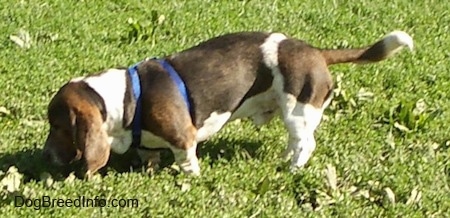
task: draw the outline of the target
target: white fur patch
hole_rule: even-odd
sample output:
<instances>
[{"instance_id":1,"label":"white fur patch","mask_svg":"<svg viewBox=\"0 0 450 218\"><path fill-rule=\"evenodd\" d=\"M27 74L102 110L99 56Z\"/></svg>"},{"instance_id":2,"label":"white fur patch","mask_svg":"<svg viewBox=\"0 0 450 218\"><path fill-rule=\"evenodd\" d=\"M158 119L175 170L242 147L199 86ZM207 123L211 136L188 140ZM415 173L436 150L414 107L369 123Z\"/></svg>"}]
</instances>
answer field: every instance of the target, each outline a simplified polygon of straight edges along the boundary
<instances>
[{"instance_id":1,"label":"white fur patch","mask_svg":"<svg viewBox=\"0 0 450 218\"><path fill-rule=\"evenodd\" d=\"M171 144L160 137L155 135L152 133L148 131L142 131L142 137L141 141L142 146L149 148L170 148L171 146ZM130 134L128 135L131 135L131 131Z\"/></svg>"},{"instance_id":2,"label":"white fur patch","mask_svg":"<svg viewBox=\"0 0 450 218\"><path fill-rule=\"evenodd\" d=\"M108 141L110 144L113 151L120 154L125 153L129 148L132 141L131 132L123 129L124 98L126 90L126 70L110 69L105 72L95 76L83 77L76 78L70 81L75 82L84 81L102 97L106 106L107 117L105 122L102 127L108 133Z\"/></svg>"},{"instance_id":3,"label":"white fur patch","mask_svg":"<svg viewBox=\"0 0 450 218\"><path fill-rule=\"evenodd\" d=\"M289 157L293 153L291 164L292 167L301 167L305 165L309 159L316 146L314 135L314 132L321 120L324 108L316 108L309 104L303 104L298 102L295 96L287 94L285 99L286 103L285 113L283 115L284 122L289 132L289 142L288 147L285 153L285 157Z\"/></svg>"},{"instance_id":4,"label":"white fur patch","mask_svg":"<svg viewBox=\"0 0 450 218\"><path fill-rule=\"evenodd\" d=\"M278 65L278 51L279 43L287 38L284 34L278 33L272 33L265 41L260 47L261 50L263 54L263 60L267 67L271 68L279 66Z\"/></svg>"},{"instance_id":5,"label":"white fur patch","mask_svg":"<svg viewBox=\"0 0 450 218\"><path fill-rule=\"evenodd\" d=\"M244 103L231 115L230 121L233 120L243 118L250 117L255 125L259 126L264 124L268 122L276 115L279 108L276 102L276 94L272 88L267 91L254 96L244 101Z\"/></svg>"},{"instance_id":6,"label":"white fur patch","mask_svg":"<svg viewBox=\"0 0 450 218\"><path fill-rule=\"evenodd\" d=\"M125 129L121 129L116 128L115 131L111 132L107 132L108 134L108 142L111 146L111 150L116 153L118 154L122 154L126 152L129 148L132 142L132 140L131 131L125 131ZM106 125L105 123L103 129L109 129Z\"/></svg>"},{"instance_id":7,"label":"white fur patch","mask_svg":"<svg viewBox=\"0 0 450 218\"><path fill-rule=\"evenodd\" d=\"M116 131L111 134L108 138L108 142L111 144L111 148L115 153L122 154L126 152L129 149L132 142L132 131L123 129L123 131ZM171 144L162 138L153 134L152 132L142 130L141 141L141 145L147 148L171 148Z\"/></svg>"},{"instance_id":8,"label":"white fur patch","mask_svg":"<svg viewBox=\"0 0 450 218\"><path fill-rule=\"evenodd\" d=\"M220 114L216 112L213 112L204 122L203 126L197 131L196 140L198 142L204 141L217 132L218 132L229 119L231 115L231 112L225 112Z\"/></svg>"},{"instance_id":9,"label":"white fur patch","mask_svg":"<svg viewBox=\"0 0 450 218\"><path fill-rule=\"evenodd\" d=\"M278 95L277 98L279 104L279 97L283 95L284 85L284 81L282 76L278 67L278 50L280 42L281 42L287 38L286 36L280 33L275 33L270 35L260 47L262 53L264 61L267 66L272 69L272 74L274 78L272 82L272 87L275 92Z\"/></svg>"},{"instance_id":10,"label":"white fur patch","mask_svg":"<svg viewBox=\"0 0 450 218\"><path fill-rule=\"evenodd\" d=\"M122 125L124 109L124 99L126 88L126 70L110 69L105 72L101 74L96 76L86 77L83 81L85 82L100 95L103 99L106 107L107 115L106 125L108 133L116 129L122 129Z\"/></svg>"},{"instance_id":11,"label":"white fur patch","mask_svg":"<svg viewBox=\"0 0 450 218\"><path fill-rule=\"evenodd\" d=\"M382 40L388 55L392 55L400 50L405 46L409 48L411 50L413 50L413 40L411 36L405 32L401 31L393 31L385 36Z\"/></svg>"},{"instance_id":12,"label":"white fur patch","mask_svg":"<svg viewBox=\"0 0 450 218\"><path fill-rule=\"evenodd\" d=\"M74 78L69 81L72 82L77 82L81 81L87 77L82 76L80 77Z\"/></svg>"},{"instance_id":13,"label":"white fur patch","mask_svg":"<svg viewBox=\"0 0 450 218\"><path fill-rule=\"evenodd\" d=\"M287 104L285 118L284 118L289 126L292 126L292 129L296 130L301 129L305 129L312 133L316 129L320 122L323 112L323 108L317 108L309 104L304 104L297 101L296 97L290 94L286 95ZM294 134L299 135L298 132Z\"/></svg>"},{"instance_id":14,"label":"white fur patch","mask_svg":"<svg viewBox=\"0 0 450 218\"><path fill-rule=\"evenodd\" d=\"M197 156L196 155L196 150L197 146L196 143L186 150L174 148L172 148L173 155L174 153L175 160L180 167L185 173L193 175L200 175L200 168Z\"/></svg>"}]
</instances>

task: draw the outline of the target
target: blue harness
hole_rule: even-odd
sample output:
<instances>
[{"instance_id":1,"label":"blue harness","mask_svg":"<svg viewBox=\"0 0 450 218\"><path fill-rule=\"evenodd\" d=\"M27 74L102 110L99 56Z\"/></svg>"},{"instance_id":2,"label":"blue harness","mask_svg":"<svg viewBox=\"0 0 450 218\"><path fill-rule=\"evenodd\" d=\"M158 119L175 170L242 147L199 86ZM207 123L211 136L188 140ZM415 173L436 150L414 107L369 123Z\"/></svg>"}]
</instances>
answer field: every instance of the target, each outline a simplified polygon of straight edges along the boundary
<instances>
[{"instance_id":1,"label":"blue harness","mask_svg":"<svg viewBox=\"0 0 450 218\"><path fill-rule=\"evenodd\" d=\"M131 79L132 89L133 87L133 93L136 100L136 106L134 115L132 123L132 136L133 138L131 146L136 148L141 146L141 136L142 132L141 119L142 114L141 101L141 88L139 76L137 70L138 66L141 62L135 64L128 68L128 72ZM187 106L187 107L191 113L191 107L186 87L183 81L175 70L167 60L163 59L158 59L152 58L156 61L168 72L170 77L175 83Z\"/></svg>"}]
</instances>

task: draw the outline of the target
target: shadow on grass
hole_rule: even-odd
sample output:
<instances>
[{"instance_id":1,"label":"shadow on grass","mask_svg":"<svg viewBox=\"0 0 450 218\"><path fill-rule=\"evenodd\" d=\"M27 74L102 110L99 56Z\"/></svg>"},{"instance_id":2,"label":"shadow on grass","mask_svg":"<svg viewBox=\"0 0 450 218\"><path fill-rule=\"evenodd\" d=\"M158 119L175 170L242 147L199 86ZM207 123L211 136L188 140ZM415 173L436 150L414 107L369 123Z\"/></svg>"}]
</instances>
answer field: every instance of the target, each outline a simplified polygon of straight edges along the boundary
<instances>
[{"instance_id":1,"label":"shadow on grass","mask_svg":"<svg viewBox=\"0 0 450 218\"><path fill-rule=\"evenodd\" d=\"M45 172L50 173L55 180L64 180L72 171L80 178L81 178L82 161L63 167L58 167L51 164L44 160L41 155L42 149L30 149L12 153L0 153L0 170L6 172L11 166L15 166L22 175L25 183L34 180L39 181L41 176ZM254 158L261 143L257 141L251 140L246 141L242 140L237 140L226 138L222 138L211 142L199 143L197 153L199 158L205 157L209 157L211 165L221 158L229 161L234 158ZM99 172L104 175L107 171L112 170L119 173L130 172L141 172L143 166L135 163L137 159L139 163L139 158L134 150L131 149L124 154L120 155L112 153L107 165ZM173 154L169 149L161 150L161 169L170 166L174 161Z\"/></svg>"},{"instance_id":2,"label":"shadow on grass","mask_svg":"<svg viewBox=\"0 0 450 218\"><path fill-rule=\"evenodd\" d=\"M257 151L262 143L258 141L252 140L238 140L226 138L220 138L213 141L209 141L203 142L198 144L197 150L197 154L198 158L202 161L206 161L207 158L211 166L219 160L224 160L229 161L233 159L244 159L253 158L257 157ZM171 166L174 162L174 158L173 154L170 149L160 149L161 157L160 170ZM133 170L138 172L143 169L142 166L136 166ZM116 161L111 158L110 160L111 164L117 164ZM114 168L117 169L117 166ZM130 171L130 168L127 170Z\"/></svg>"},{"instance_id":3,"label":"shadow on grass","mask_svg":"<svg viewBox=\"0 0 450 218\"><path fill-rule=\"evenodd\" d=\"M62 167L53 165L42 158L42 149L30 149L12 153L0 153L0 171L6 172L12 166L16 167L21 174L23 174L23 181L26 183L32 180L40 181L42 173L50 173L55 180L64 180L71 172L75 172L78 177L81 178L82 161ZM134 156L133 152L126 152L124 155L112 154L106 168L99 172L103 174L106 173L106 169L112 168L117 172L129 172L132 165L132 160Z\"/></svg>"},{"instance_id":4,"label":"shadow on grass","mask_svg":"<svg viewBox=\"0 0 450 218\"><path fill-rule=\"evenodd\" d=\"M212 164L220 159L224 159L228 161L232 160L234 158L255 158L257 155L257 151L260 147L262 143L260 141L248 139L249 140L238 140L226 138L220 138L213 142L208 142L202 143L198 145L197 153L200 158L208 156L211 160Z\"/></svg>"},{"instance_id":5,"label":"shadow on grass","mask_svg":"<svg viewBox=\"0 0 450 218\"><path fill-rule=\"evenodd\" d=\"M48 172L54 169L48 166L46 162L41 158L41 154L42 150L40 149L31 149L27 150L23 150L15 153L0 153L0 170L4 172L8 171L8 169L12 166L16 167L20 173L24 175L24 181L27 182L33 179L39 179L40 175L44 172Z\"/></svg>"}]
</instances>

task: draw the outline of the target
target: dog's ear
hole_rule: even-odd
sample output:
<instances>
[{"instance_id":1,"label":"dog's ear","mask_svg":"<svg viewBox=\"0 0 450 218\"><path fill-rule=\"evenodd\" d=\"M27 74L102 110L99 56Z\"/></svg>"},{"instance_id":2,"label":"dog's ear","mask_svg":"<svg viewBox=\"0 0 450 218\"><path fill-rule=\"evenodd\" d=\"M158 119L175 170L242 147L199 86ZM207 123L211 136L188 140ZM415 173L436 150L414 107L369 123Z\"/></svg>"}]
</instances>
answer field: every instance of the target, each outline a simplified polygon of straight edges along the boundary
<instances>
[{"instance_id":1,"label":"dog's ear","mask_svg":"<svg viewBox=\"0 0 450 218\"><path fill-rule=\"evenodd\" d=\"M91 111L87 111L81 112L76 113L75 118L75 128L73 128L73 134L75 145L82 151L83 157L86 162L87 174L88 177L99 169L106 165L109 158L110 150L110 146L107 139L107 135L104 129L102 129L103 120L102 120L100 112L95 110Z\"/></svg>"}]
</instances>

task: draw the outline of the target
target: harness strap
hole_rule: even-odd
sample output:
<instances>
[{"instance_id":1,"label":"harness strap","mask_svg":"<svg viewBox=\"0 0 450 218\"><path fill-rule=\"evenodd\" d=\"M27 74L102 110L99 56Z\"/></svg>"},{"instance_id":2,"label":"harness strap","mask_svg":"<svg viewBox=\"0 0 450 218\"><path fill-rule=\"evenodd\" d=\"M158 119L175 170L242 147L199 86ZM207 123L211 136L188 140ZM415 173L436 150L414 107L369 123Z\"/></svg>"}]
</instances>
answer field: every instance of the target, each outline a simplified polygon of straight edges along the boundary
<instances>
[{"instance_id":1,"label":"harness strap","mask_svg":"<svg viewBox=\"0 0 450 218\"><path fill-rule=\"evenodd\" d=\"M191 112L191 107L190 102L188 97L188 93L185 84L179 75L171 65L166 59L157 59L156 61L160 63L163 68L167 71L174 82L175 82L178 89L184 100L189 112Z\"/></svg>"},{"instance_id":2,"label":"harness strap","mask_svg":"<svg viewBox=\"0 0 450 218\"><path fill-rule=\"evenodd\" d=\"M133 90L133 93L136 100L136 106L134 115L132 123L132 145L130 146L137 148L141 148L141 140L142 130L141 121L142 117L141 96L141 90L140 79L137 70L138 66L141 62L135 64L128 68L128 72L130 76ZM175 83L179 91L182 96L189 111L191 114L192 110L191 105L189 99L187 90L185 84L179 75L171 65L166 59L158 59L154 58L169 74L171 78Z\"/></svg>"},{"instance_id":3,"label":"harness strap","mask_svg":"<svg viewBox=\"0 0 450 218\"><path fill-rule=\"evenodd\" d=\"M133 90L134 98L135 96L136 104L135 111L132 123L132 147L139 147L141 144L142 127L141 126L141 109L142 111L141 102L141 90L140 79L137 70L137 66L141 63L138 63L128 68L128 72L130 76Z\"/></svg>"}]
</instances>

